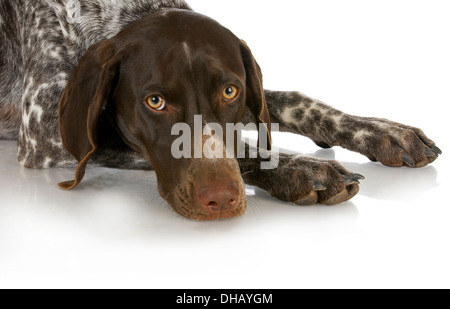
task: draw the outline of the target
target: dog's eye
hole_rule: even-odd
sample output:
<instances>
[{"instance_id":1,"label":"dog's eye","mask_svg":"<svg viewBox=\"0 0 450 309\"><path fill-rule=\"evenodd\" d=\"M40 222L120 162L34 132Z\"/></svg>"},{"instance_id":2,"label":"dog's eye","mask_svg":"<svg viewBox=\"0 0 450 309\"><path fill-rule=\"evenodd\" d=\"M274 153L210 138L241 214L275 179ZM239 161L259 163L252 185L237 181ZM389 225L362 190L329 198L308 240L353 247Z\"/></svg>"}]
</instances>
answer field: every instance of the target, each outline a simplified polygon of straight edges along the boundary
<instances>
[{"instance_id":1,"label":"dog's eye","mask_svg":"<svg viewBox=\"0 0 450 309\"><path fill-rule=\"evenodd\" d=\"M158 95L153 95L147 98L147 103L149 107L157 111L161 111L165 109L166 107L166 103L163 97L162 97Z\"/></svg>"},{"instance_id":2,"label":"dog's eye","mask_svg":"<svg viewBox=\"0 0 450 309\"><path fill-rule=\"evenodd\" d=\"M231 101L237 98L239 94L239 89L236 87L231 85L226 87L225 87L222 94L223 96L223 100L226 101Z\"/></svg>"}]
</instances>

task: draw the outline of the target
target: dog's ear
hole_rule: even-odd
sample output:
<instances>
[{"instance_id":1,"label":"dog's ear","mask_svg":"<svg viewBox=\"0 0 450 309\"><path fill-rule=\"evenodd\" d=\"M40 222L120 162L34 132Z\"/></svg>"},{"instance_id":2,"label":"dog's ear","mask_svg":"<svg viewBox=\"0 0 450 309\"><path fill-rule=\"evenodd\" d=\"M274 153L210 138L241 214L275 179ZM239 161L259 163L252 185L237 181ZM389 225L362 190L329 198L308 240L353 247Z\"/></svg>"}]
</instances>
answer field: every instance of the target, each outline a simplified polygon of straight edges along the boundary
<instances>
[{"instance_id":1,"label":"dog's ear","mask_svg":"<svg viewBox=\"0 0 450 309\"><path fill-rule=\"evenodd\" d=\"M97 125L102 112L113 91L114 85L116 83L121 59L121 55L115 53L114 48L111 43L106 41L97 45L92 46L81 59L78 66L74 71L66 87L59 104L59 125L61 137L65 148L76 158L79 163L76 171L74 180L65 182L58 184L60 188L68 190L75 188L80 182L84 176L86 167L89 160L96 150L98 145L97 134Z\"/></svg>"},{"instance_id":2,"label":"dog's ear","mask_svg":"<svg viewBox=\"0 0 450 309\"><path fill-rule=\"evenodd\" d=\"M271 124L270 115L267 106L263 86L263 80L261 70L245 41L241 40L241 52L246 72L246 99L247 105L254 116L259 128L262 126L264 127L267 135L267 145L269 151L272 143L271 138Z\"/></svg>"}]
</instances>

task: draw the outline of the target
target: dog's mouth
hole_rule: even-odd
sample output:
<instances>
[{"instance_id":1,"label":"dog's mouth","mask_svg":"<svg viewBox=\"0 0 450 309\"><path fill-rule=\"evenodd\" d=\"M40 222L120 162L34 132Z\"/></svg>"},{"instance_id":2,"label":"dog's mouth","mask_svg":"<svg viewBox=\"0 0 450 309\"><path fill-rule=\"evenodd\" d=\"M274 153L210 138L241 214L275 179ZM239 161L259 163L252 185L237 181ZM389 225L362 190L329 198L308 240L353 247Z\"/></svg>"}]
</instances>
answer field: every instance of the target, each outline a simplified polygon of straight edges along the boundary
<instances>
[{"instance_id":1,"label":"dog's mouth","mask_svg":"<svg viewBox=\"0 0 450 309\"><path fill-rule=\"evenodd\" d=\"M172 179L162 178L158 183L160 194L178 214L190 219L200 221L208 221L232 218L242 215L246 209L245 185L240 170L238 162L235 158L221 158L217 159L193 158L186 165L178 168L178 172L170 175Z\"/></svg>"},{"instance_id":2,"label":"dog's mouth","mask_svg":"<svg viewBox=\"0 0 450 309\"><path fill-rule=\"evenodd\" d=\"M181 185L176 188L171 196L173 198L168 198L169 203L175 212L189 219L199 221L210 221L233 218L242 215L246 209L246 203L245 190L241 189L237 199L229 201L228 205L222 206L215 201L211 201L207 204L202 204L196 196L194 184L190 184L185 190Z\"/></svg>"}]
</instances>

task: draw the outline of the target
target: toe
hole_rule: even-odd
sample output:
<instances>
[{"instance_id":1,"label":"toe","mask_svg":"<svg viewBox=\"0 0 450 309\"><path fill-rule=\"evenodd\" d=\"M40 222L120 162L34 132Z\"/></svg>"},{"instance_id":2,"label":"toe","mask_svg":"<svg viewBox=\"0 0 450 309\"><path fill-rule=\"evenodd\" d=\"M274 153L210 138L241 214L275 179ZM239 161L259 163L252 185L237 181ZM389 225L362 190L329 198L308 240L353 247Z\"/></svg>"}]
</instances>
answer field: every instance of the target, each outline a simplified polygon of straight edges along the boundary
<instances>
[{"instance_id":1,"label":"toe","mask_svg":"<svg viewBox=\"0 0 450 309\"><path fill-rule=\"evenodd\" d=\"M317 192L313 191L311 191L308 195L301 198L294 202L296 204L302 206L308 206L317 204L318 200L318 196Z\"/></svg>"},{"instance_id":2,"label":"toe","mask_svg":"<svg viewBox=\"0 0 450 309\"><path fill-rule=\"evenodd\" d=\"M322 198L320 199L320 203L326 205L336 205L346 201L348 196L348 192L347 189L345 189L343 190L337 194L327 198Z\"/></svg>"},{"instance_id":3,"label":"toe","mask_svg":"<svg viewBox=\"0 0 450 309\"><path fill-rule=\"evenodd\" d=\"M403 151L401 158L402 156L402 160L404 164L405 165L411 167L416 167L416 164L413 158L408 153L404 152Z\"/></svg>"},{"instance_id":4,"label":"toe","mask_svg":"<svg viewBox=\"0 0 450 309\"><path fill-rule=\"evenodd\" d=\"M438 153L436 154L441 155L442 154L442 150L438 147L435 145L431 148L435 151L433 152Z\"/></svg>"},{"instance_id":5,"label":"toe","mask_svg":"<svg viewBox=\"0 0 450 309\"><path fill-rule=\"evenodd\" d=\"M431 148L429 148L425 149L425 155L428 159L428 164L429 164L435 161L442 152L439 148L435 147Z\"/></svg>"},{"instance_id":6,"label":"toe","mask_svg":"<svg viewBox=\"0 0 450 309\"><path fill-rule=\"evenodd\" d=\"M351 199L359 193L359 185L355 184L349 186L347 186L347 190L348 194L346 201L350 200Z\"/></svg>"}]
</instances>

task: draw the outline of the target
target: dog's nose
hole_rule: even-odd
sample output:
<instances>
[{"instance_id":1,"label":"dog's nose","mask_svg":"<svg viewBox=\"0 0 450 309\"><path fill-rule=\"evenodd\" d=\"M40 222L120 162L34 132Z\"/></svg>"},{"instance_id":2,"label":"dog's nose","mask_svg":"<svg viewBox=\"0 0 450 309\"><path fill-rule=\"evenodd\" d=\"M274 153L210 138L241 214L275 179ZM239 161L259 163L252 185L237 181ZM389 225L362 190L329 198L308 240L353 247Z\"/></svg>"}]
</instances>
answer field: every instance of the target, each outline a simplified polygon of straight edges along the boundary
<instances>
[{"instance_id":1,"label":"dog's nose","mask_svg":"<svg viewBox=\"0 0 450 309\"><path fill-rule=\"evenodd\" d=\"M230 211L238 206L239 192L239 188L238 184L234 181L211 181L202 185L196 186L196 194L199 204L203 207L209 212L215 213L219 213L225 211Z\"/></svg>"}]
</instances>

